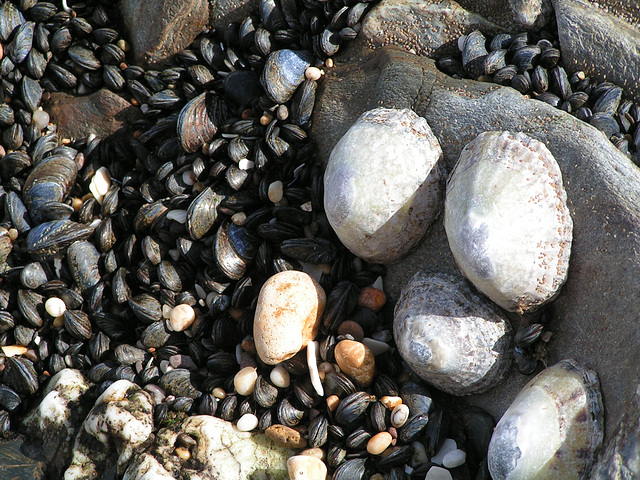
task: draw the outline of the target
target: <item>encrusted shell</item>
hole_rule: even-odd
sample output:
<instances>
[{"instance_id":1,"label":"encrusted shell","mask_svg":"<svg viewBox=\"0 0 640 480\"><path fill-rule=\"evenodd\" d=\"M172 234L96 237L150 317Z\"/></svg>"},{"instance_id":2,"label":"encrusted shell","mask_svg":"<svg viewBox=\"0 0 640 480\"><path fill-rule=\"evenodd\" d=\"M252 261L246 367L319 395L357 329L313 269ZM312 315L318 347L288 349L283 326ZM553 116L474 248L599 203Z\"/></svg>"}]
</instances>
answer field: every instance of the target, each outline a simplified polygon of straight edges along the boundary
<instances>
[{"instance_id":1,"label":"encrusted shell","mask_svg":"<svg viewBox=\"0 0 640 480\"><path fill-rule=\"evenodd\" d=\"M587 478L603 439L603 406L596 373L583 367L573 360L567 358L540 373L523 388L498 423L491 438L488 451L488 466L494 480L511 480L546 479L581 480Z\"/></svg>"},{"instance_id":2,"label":"encrusted shell","mask_svg":"<svg viewBox=\"0 0 640 480\"><path fill-rule=\"evenodd\" d=\"M499 132L485 132L465 147L448 181L445 204L445 228L452 253L463 274L483 293L506 310L521 312L535 308L554 298L566 279L572 239L572 220L566 204L566 193L563 187L561 173L556 161L544 144L521 133Z\"/></svg>"},{"instance_id":3,"label":"encrusted shell","mask_svg":"<svg viewBox=\"0 0 640 480\"><path fill-rule=\"evenodd\" d=\"M464 395L483 392L495 386L504 379L512 365L513 336L511 326L499 309L482 297L473 292L464 280L449 275L418 272L403 289L394 312L394 336L401 356L422 379L442 390L455 395Z\"/></svg>"},{"instance_id":4,"label":"encrusted shell","mask_svg":"<svg viewBox=\"0 0 640 480\"><path fill-rule=\"evenodd\" d=\"M442 151L426 120L410 110L378 108L364 113L336 144L329 159L324 178L324 196L325 208L329 222L344 245L355 254L368 261L380 263L387 263L398 259L418 243L442 209L443 177L441 163Z\"/></svg>"}]
</instances>

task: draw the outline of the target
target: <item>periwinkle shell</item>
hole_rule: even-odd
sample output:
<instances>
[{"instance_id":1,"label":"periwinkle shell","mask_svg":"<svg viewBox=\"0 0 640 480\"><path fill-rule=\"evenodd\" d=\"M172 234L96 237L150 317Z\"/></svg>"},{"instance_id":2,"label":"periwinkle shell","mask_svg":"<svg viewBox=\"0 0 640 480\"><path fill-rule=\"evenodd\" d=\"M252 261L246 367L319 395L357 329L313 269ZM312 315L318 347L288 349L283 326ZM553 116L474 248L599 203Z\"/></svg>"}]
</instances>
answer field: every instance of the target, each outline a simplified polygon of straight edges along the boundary
<instances>
[{"instance_id":1,"label":"periwinkle shell","mask_svg":"<svg viewBox=\"0 0 640 480\"><path fill-rule=\"evenodd\" d=\"M572 240L572 221L567 205L560 170L556 161L544 144L521 133L499 132L485 132L465 147L447 183L444 222L450 248L461 271L480 291L506 310L521 312L533 309L554 298L566 279Z\"/></svg>"},{"instance_id":2,"label":"periwinkle shell","mask_svg":"<svg viewBox=\"0 0 640 480\"><path fill-rule=\"evenodd\" d=\"M419 242L441 210L443 189L442 149L425 119L408 109L394 109L378 108L364 113L345 134L335 146L329 159L324 176L324 198L326 214L331 225L342 242L351 252L370 262L387 263L397 260Z\"/></svg>"},{"instance_id":3,"label":"periwinkle shell","mask_svg":"<svg viewBox=\"0 0 640 480\"><path fill-rule=\"evenodd\" d=\"M587 478L603 439L603 406L596 373L583 367L574 360L566 359L544 370L529 382L516 397L496 426L488 448L488 466L494 480L537 480L552 479L575 480Z\"/></svg>"},{"instance_id":4,"label":"periwinkle shell","mask_svg":"<svg viewBox=\"0 0 640 480\"><path fill-rule=\"evenodd\" d=\"M472 291L465 281L450 275L418 272L403 289L394 311L394 336L401 356L422 379L443 391L456 395L465 395L482 392L494 387L506 377L512 364L513 333L509 322L498 308Z\"/></svg>"}]
</instances>

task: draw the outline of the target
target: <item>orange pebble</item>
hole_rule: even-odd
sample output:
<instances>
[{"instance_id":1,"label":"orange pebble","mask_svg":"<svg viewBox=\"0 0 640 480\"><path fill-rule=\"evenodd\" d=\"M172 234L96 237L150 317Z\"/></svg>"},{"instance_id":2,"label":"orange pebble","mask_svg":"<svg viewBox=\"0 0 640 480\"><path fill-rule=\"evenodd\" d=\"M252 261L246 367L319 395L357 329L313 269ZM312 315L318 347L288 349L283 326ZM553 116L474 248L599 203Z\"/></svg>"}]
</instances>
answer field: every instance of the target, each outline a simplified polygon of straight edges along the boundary
<instances>
[{"instance_id":1,"label":"orange pebble","mask_svg":"<svg viewBox=\"0 0 640 480\"><path fill-rule=\"evenodd\" d=\"M339 397L336 395L332 395L326 398L327 407L328 407L330 411L334 411L337 407L339 405L340 401Z\"/></svg>"},{"instance_id":2,"label":"orange pebble","mask_svg":"<svg viewBox=\"0 0 640 480\"><path fill-rule=\"evenodd\" d=\"M364 287L361 291L358 300L358 305L362 307L366 307L375 312L379 312L386 303L386 296L384 292L376 288L372 287Z\"/></svg>"}]
</instances>

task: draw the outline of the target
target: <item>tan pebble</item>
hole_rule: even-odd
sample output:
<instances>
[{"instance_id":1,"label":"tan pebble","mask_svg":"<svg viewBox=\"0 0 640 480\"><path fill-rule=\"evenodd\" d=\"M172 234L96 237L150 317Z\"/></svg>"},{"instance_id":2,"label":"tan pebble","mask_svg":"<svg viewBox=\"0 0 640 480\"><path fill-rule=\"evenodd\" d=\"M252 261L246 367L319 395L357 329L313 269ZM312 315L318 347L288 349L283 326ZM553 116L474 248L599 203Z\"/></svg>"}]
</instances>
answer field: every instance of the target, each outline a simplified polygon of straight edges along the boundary
<instances>
[{"instance_id":1,"label":"tan pebble","mask_svg":"<svg viewBox=\"0 0 640 480\"><path fill-rule=\"evenodd\" d=\"M212 390L212 394L215 398L222 399L226 398L226 392L221 387L217 387Z\"/></svg>"},{"instance_id":2,"label":"tan pebble","mask_svg":"<svg viewBox=\"0 0 640 480\"><path fill-rule=\"evenodd\" d=\"M252 338L246 338L242 340L241 344L241 348L246 352L252 354L256 354L255 343Z\"/></svg>"},{"instance_id":3,"label":"tan pebble","mask_svg":"<svg viewBox=\"0 0 640 480\"><path fill-rule=\"evenodd\" d=\"M316 67L310 66L312 67L308 67L305 71L305 76L307 79L316 81L320 79L324 73L322 70Z\"/></svg>"},{"instance_id":4,"label":"tan pebble","mask_svg":"<svg viewBox=\"0 0 640 480\"><path fill-rule=\"evenodd\" d=\"M283 197L283 183L279 180L278 180L271 183L268 187L268 197L271 202L276 203L280 202Z\"/></svg>"},{"instance_id":5,"label":"tan pebble","mask_svg":"<svg viewBox=\"0 0 640 480\"><path fill-rule=\"evenodd\" d=\"M375 312L380 311L386 302L386 296L384 292L376 288L372 287L364 287L361 291L358 300L358 304L359 306L368 308Z\"/></svg>"},{"instance_id":6,"label":"tan pebble","mask_svg":"<svg viewBox=\"0 0 640 480\"><path fill-rule=\"evenodd\" d=\"M392 410L399 405L403 403L401 398L397 396L383 396L380 400L385 406L387 409Z\"/></svg>"},{"instance_id":7,"label":"tan pebble","mask_svg":"<svg viewBox=\"0 0 640 480\"><path fill-rule=\"evenodd\" d=\"M388 432L384 431L378 433L372 437L367 443L367 452L373 455L379 455L387 449L391 445L392 437Z\"/></svg>"},{"instance_id":8,"label":"tan pebble","mask_svg":"<svg viewBox=\"0 0 640 480\"><path fill-rule=\"evenodd\" d=\"M195 311L189 304L181 304L176 306L170 311L168 324L170 330L178 332L184 331L191 326L195 319Z\"/></svg>"},{"instance_id":9,"label":"tan pebble","mask_svg":"<svg viewBox=\"0 0 640 480\"><path fill-rule=\"evenodd\" d=\"M54 328L62 328L64 324L64 316L61 315L61 316L55 318L52 324Z\"/></svg>"},{"instance_id":10,"label":"tan pebble","mask_svg":"<svg viewBox=\"0 0 640 480\"><path fill-rule=\"evenodd\" d=\"M364 332L362 326L356 322L352 320L347 320L340 324L337 331L338 335L351 335L354 339L359 342L364 338Z\"/></svg>"},{"instance_id":11,"label":"tan pebble","mask_svg":"<svg viewBox=\"0 0 640 480\"><path fill-rule=\"evenodd\" d=\"M264 126L267 126L273 120L273 116L272 114L267 112L260 117L260 124Z\"/></svg>"},{"instance_id":12,"label":"tan pebble","mask_svg":"<svg viewBox=\"0 0 640 480\"><path fill-rule=\"evenodd\" d=\"M187 448L183 447L176 447L174 451L179 458L185 461L189 460L191 458L191 454L189 450Z\"/></svg>"},{"instance_id":13,"label":"tan pebble","mask_svg":"<svg viewBox=\"0 0 640 480\"><path fill-rule=\"evenodd\" d=\"M19 235L19 233L17 229L15 228L11 228L8 230L9 234L9 238L10 238L12 242L16 241Z\"/></svg>"},{"instance_id":14,"label":"tan pebble","mask_svg":"<svg viewBox=\"0 0 640 480\"><path fill-rule=\"evenodd\" d=\"M300 452L300 455L304 455L311 456L317 458L323 461L325 457L325 453L323 449L318 447L313 447L315 448L309 448L304 450Z\"/></svg>"},{"instance_id":15,"label":"tan pebble","mask_svg":"<svg viewBox=\"0 0 640 480\"><path fill-rule=\"evenodd\" d=\"M4 346L0 348L1 349L3 354L7 357L11 357L21 355L25 355L28 350L28 348L24 346L18 345L11 345L9 346Z\"/></svg>"},{"instance_id":16,"label":"tan pebble","mask_svg":"<svg viewBox=\"0 0 640 480\"><path fill-rule=\"evenodd\" d=\"M375 362L374 357L370 350L363 344L356 341L346 340L342 340L335 346L334 353L335 359L342 372L356 381L362 387L367 387L372 383L375 372Z\"/></svg>"},{"instance_id":17,"label":"tan pebble","mask_svg":"<svg viewBox=\"0 0 640 480\"><path fill-rule=\"evenodd\" d=\"M326 401L328 409L333 412L338 406L340 402L340 398L336 395L332 395L328 397L327 397Z\"/></svg>"},{"instance_id":18,"label":"tan pebble","mask_svg":"<svg viewBox=\"0 0 640 480\"><path fill-rule=\"evenodd\" d=\"M289 113L288 108L284 105L279 105L277 109L276 110L276 115L279 120L283 121L287 119L289 115Z\"/></svg>"},{"instance_id":19,"label":"tan pebble","mask_svg":"<svg viewBox=\"0 0 640 480\"><path fill-rule=\"evenodd\" d=\"M327 58L325 61L325 66L328 68L332 68L334 65L334 60L331 58Z\"/></svg>"},{"instance_id":20,"label":"tan pebble","mask_svg":"<svg viewBox=\"0 0 640 480\"><path fill-rule=\"evenodd\" d=\"M326 301L326 295L321 286L307 274L299 271L283 271L269 278L260 290L255 313L253 329L253 337L258 355L264 363L274 365L290 358L303 349L315 338L319 328Z\"/></svg>"},{"instance_id":21,"label":"tan pebble","mask_svg":"<svg viewBox=\"0 0 640 480\"><path fill-rule=\"evenodd\" d=\"M383 475L379 473L375 473L368 479L371 480L384 480L384 476Z\"/></svg>"},{"instance_id":22,"label":"tan pebble","mask_svg":"<svg viewBox=\"0 0 640 480\"><path fill-rule=\"evenodd\" d=\"M264 431L267 437L280 445L289 448L305 448L307 444L306 440L302 437L301 433L285 425L276 424L269 427Z\"/></svg>"},{"instance_id":23,"label":"tan pebble","mask_svg":"<svg viewBox=\"0 0 640 480\"><path fill-rule=\"evenodd\" d=\"M246 396L252 394L254 389L255 383L258 376L256 368L251 366L246 367L241 369L234 377L234 388L238 394Z\"/></svg>"},{"instance_id":24,"label":"tan pebble","mask_svg":"<svg viewBox=\"0 0 640 480\"><path fill-rule=\"evenodd\" d=\"M325 480L327 473L327 468L323 461L312 456L302 455L291 456L287 461L287 467L290 480Z\"/></svg>"}]
</instances>

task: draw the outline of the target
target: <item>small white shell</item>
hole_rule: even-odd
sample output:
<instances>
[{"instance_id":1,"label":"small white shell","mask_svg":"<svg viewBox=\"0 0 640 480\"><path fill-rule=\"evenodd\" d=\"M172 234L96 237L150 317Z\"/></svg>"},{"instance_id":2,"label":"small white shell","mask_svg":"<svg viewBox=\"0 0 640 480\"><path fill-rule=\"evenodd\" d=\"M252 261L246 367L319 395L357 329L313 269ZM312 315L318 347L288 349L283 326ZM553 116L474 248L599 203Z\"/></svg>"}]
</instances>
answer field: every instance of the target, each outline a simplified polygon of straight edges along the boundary
<instances>
[{"instance_id":1,"label":"small white shell","mask_svg":"<svg viewBox=\"0 0 640 480\"><path fill-rule=\"evenodd\" d=\"M463 279L443 274L427 274L419 271L403 289L394 312L394 336L401 356L420 377L443 391L456 395L466 395L486 391L502 381L511 367L513 339L511 326L499 309L482 297L474 293Z\"/></svg>"},{"instance_id":2,"label":"small white shell","mask_svg":"<svg viewBox=\"0 0 640 480\"><path fill-rule=\"evenodd\" d=\"M566 204L566 193L562 184L561 172L553 156L542 143L521 133L499 132L485 132L465 147L448 181L445 204L445 228L452 253L460 269L476 288L507 310L521 312L532 309L554 298L566 279L572 238L572 220Z\"/></svg>"},{"instance_id":3,"label":"small white shell","mask_svg":"<svg viewBox=\"0 0 640 480\"><path fill-rule=\"evenodd\" d=\"M488 450L488 466L493 480L522 480L545 479L582 480L587 478L603 439L603 405L596 373L583 367L573 360L566 359L542 371L522 389L496 426Z\"/></svg>"}]
</instances>

